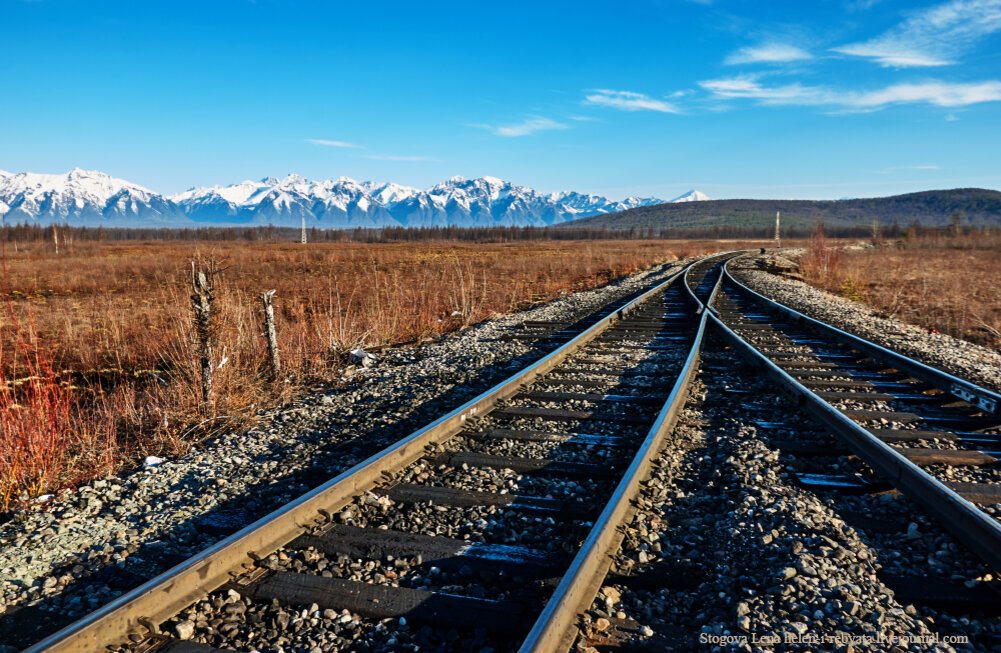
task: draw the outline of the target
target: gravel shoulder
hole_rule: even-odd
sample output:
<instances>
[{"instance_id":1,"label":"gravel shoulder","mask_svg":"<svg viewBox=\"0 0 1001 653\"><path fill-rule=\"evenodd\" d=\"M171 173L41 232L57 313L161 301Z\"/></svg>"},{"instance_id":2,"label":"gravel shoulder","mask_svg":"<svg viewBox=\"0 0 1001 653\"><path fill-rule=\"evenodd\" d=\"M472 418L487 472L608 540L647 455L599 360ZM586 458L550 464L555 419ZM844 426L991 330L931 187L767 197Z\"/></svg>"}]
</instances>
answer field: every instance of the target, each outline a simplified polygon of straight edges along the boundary
<instances>
[{"instance_id":1,"label":"gravel shoulder","mask_svg":"<svg viewBox=\"0 0 1001 653\"><path fill-rule=\"evenodd\" d=\"M87 613L316 486L478 394L559 345L550 341L504 340L525 320L573 322L680 270L684 261L657 266L599 289L569 295L528 311L502 316L430 344L386 351L374 367L352 369L332 387L261 415L257 424L249 430L227 433L193 448L188 455L89 483L20 512L0 527L0 653L13 652Z\"/></svg>"},{"instance_id":2,"label":"gravel shoulder","mask_svg":"<svg viewBox=\"0 0 1001 653\"><path fill-rule=\"evenodd\" d=\"M623 650L668 651L954 651L995 650L1001 619L983 614L951 614L909 603L886 584L886 575L915 574L924 582L953 581L974 585L992 578L985 567L906 498L890 494L853 497L831 492L814 492L798 484L795 475L818 465L829 472L860 473L863 465L849 457L792 455L785 446L813 442L825 450L836 450L836 443L766 379L755 376L735 355L710 338L701 369L674 434L674 444L663 452L613 563L613 571L587 613L576 649L580 653L595 653L616 640Z\"/></svg>"},{"instance_id":3,"label":"gravel shoulder","mask_svg":"<svg viewBox=\"0 0 1001 653\"><path fill-rule=\"evenodd\" d=\"M790 279L757 269L757 262L768 256L755 255L738 258L728 267L736 279L759 293L807 315L990 389L1001 392L1001 353L939 333L931 333L919 327L902 322L894 318L883 317L875 310L863 304L832 295L800 281Z\"/></svg>"}]
</instances>

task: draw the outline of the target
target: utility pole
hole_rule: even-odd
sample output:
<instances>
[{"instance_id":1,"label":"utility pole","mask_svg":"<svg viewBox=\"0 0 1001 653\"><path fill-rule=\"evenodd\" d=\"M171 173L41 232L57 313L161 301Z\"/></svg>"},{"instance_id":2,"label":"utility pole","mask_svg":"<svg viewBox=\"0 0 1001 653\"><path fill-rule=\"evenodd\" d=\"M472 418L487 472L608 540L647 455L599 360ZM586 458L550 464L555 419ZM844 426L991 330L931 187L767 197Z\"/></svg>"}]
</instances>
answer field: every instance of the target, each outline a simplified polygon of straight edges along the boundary
<instances>
[{"instance_id":1,"label":"utility pole","mask_svg":"<svg viewBox=\"0 0 1001 653\"><path fill-rule=\"evenodd\" d=\"M778 210L776 213L774 238L776 247L780 246L780 213Z\"/></svg>"},{"instance_id":2,"label":"utility pole","mask_svg":"<svg viewBox=\"0 0 1001 653\"><path fill-rule=\"evenodd\" d=\"M303 212L302 216L301 229L301 244L307 244L306 226L306 222L305 215Z\"/></svg>"}]
</instances>

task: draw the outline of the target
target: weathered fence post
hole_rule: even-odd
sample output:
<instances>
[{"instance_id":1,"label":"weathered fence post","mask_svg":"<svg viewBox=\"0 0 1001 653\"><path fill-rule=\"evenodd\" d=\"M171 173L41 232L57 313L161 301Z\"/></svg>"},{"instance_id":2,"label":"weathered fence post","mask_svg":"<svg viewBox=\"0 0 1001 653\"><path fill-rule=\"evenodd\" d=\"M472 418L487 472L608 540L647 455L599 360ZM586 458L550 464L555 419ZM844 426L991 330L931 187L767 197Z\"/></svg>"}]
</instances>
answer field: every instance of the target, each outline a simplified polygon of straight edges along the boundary
<instances>
[{"instance_id":1,"label":"weathered fence post","mask_svg":"<svg viewBox=\"0 0 1001 653\"><path fill-rule=\"evenodd\" d=\"M264 311L264 327L267 340L271 367L271 374L273 379L277 379L280 374L280 360L276 332L272 299L276 291L270 290L260 295Z\"/></svg>"},{"instance_id":2,"label":"weathered fence post","mask_svg":"<svg viewBox=\"0 0 1001 653\"><path fill-rule=\"evenodd\" d=\"M193 293L191 297L194 315L195 333L198 341L199 353L199 364L201 380L201 394L202 410L206 415L209 411L212 395L212 303L214 299L216 265L214 260L209 260L208 271L196 270L195 261L191 261L192 276L191 281Z\"/></svg>"}]
</instances>

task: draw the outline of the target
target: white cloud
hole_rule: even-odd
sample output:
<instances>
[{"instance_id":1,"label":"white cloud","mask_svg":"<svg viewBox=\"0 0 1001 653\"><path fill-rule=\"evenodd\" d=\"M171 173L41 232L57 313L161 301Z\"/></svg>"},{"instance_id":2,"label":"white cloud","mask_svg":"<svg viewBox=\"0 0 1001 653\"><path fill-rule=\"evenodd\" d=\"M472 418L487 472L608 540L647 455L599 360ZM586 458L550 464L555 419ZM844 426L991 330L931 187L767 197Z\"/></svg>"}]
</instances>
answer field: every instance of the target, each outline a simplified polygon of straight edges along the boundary
<instances>
[{"instance_id":1,"label":"white cloud","mask_svg":"<svg viewBox=\"0 0 1001 653\"><path fill-rule=\"evenodd\" d=\"M935 165L911 165L909 166L897 166L889 167L879 171L879 174L889 174L897 171L906 170L942 170L941 166Z\"/></svg>"},{"instance_id":2,"label":"white cloud","mask_svg":"<svg viewBox=\"0 0 1001 653\"><path fill-rule=\"evenodd\" d=\"M366 155L362 158L373 160L409 162L424 161L439 161L437 159L427 156L387 155Z\"/></svg>"},{"instance_id":3,"label":"white cloud","mask_svg":"<svg viewBox=\"0 0 1001 653\"><path fill-rule=\"evenodd\" d=\"M848 0L845 4L847 9L850 11L862 11L867 10L879 3L882 0Z\"/></svg>"},{"instance_id":4,"label":"white cloud","mask_svg":"<svg viewBox=\"0 0 1001 653\"><path fill-rule=\"evenodd\" d=\"M959 83L937 82L895 84L880 90L849 96L848 101L862 107L877 107L898 103L928 103L944 107L953 107L1001 100L1001 82L997 81L974 83Z\"/></svg>"},{"instance_id":5,"label":"white cloud","mask_svg":"<svg viewBox=\"0 0 1001 653\"><path fill-rule=\"evenodd\" d=\"M778 63L812 59L812 55L801 49L791 45L776 43L768 43L753 47L745 47L727 56L723 63L729 64L768 63Z\"/></svg>"},{"instance_id":6,"label":"white cloud","mask_svg":"<svg viewBox=\"0 0 1001 653\"><path fill-rule=\"evenodd\" d=\"M568 129L568 126L545 117L533 116L519 123L511 125L497 126L482 124L467 124L467 126L476 128L485 129L499 136L512 137L523 136L531 134L539 131Z\"/></svg>"},{"instance_id":7,"label":"white cloud","mask_svg":"<svg viewBox=\"0 0 1001 653\"><path fill-rule=\"evenodd\" d=\"M341 141L318 139L304 139L308 142L318 145L330 147L362 149L364 148L364 146Z\"/></svg>"},{"instance_id":8,"label":"white cloud","mask_svg":"<svg viewBox=\"0 0 1001 653\"><path fill-rule=\"evenodd\" d=\"M583 122L595 122L599 120L594 117L581 115L573 115L569 116L570 121L571 120Z\"/></svg>"},{"instance_id":9,"label":"white cloud","mask_svg":"<svg viewBox=\"0 0 1001 653\"><path fill-rule=\"evenodd\" d=\"M903 22L881 35L867 41L833 48L834 52L871 59L886 67L930 67L952 64L964 50L972 47L981 39L1001 29L1001 0L952 0L952 1L913 13Z\"/></svg>"},{"instance_id":10,"label":"white cloud","mask_svg":"<svg viewBox=\"0 0 1001 653\"><path fill-rule=\"evenodd\" d=\"M1001 100L1001 81L991 81L972 83L956 83L933 81L918 83L901 83L870 91L855 91L796 84L768 87L759 83L756 77L739 77L699 82L701 86L720 99L757 99L761 104L780 105L830 106L849 110L868 111L878 110L893 104L930 104L943 107L955 107Z\"/></svg>"},{"instance_id":11,"label":"white cloud","mask_svg":"<svg viewBox=\"0 0 1001 653\"><path fill-rule=\"evenodd\" d=\"M680 113L679 109L670 103L650 97L644 94L627 91L619 91L603 89L594 89L585 99L585 104L607 106L627 111L642 111L647 110L668 113Z\"/></svg>"}]
</instances>

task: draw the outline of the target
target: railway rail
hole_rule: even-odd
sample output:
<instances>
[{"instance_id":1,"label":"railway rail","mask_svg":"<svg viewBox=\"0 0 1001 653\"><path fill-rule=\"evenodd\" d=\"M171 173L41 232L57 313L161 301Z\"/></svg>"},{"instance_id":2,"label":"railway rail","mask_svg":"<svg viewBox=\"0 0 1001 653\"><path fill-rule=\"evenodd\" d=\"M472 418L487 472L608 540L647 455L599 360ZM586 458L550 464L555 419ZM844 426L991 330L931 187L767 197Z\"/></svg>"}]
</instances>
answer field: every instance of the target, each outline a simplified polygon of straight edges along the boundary
<instances>
[{"instance_id":1,"label":"railway rail","mask_svg":"<svg viewBox=\"0 0 1001 653\"><path fill-rule=\"evenodd\" d=\"M568 649L573 641L575 616L592 601L607 571L611 554L622 537L616 527L635 510L630 502L649 468L650 460L672 430L697 366L707 319L687 285L690 276L680 272L595 323L540 360L476 398L305 495L28 649L32 651L102 650L115 645L134 650L211 651L211 647L187 641L187 626L179 630L177 615L215 589L225 588L261 602L318 603L323 609L346 610L373 618L396 617L450 627L471 619L496 630L503 623L503 638L522 638L521 651ZM369 583L272 568L285 552L304 548L319 555L378 554L396 557L416 552L418 566L515 575L519 580L534 579L527 592L502 600L382 583ZM479 542L361 525L365 503L411 514L423 511L488 509L504 515L538 515L546 518L539 539L561 542L557 550ZM471 468L514 470L535 490L530 494L450 487L450 478ZM547 479L583 479L584 492L566 492L566 485L550 487ZM532 451L536 456L498 455L501 451ZM576 432L581 425L592 432ZM351 506L360 514L353 520Z\"/></svg>"},{"instance_id":2,"label":"railway rail","mask_svg":"<svg viewBox=\"0 0 1001 653\"><path fill-rule=\"evenodd\" d=\"M462 650L462 631L488 632L490 641L522 652L569 651L578 635L577 623L609 577L612 562L658 452L666 446L697 371L710 328L790 394L874 471L868 476L801 475L803 485L868 493L894 487L913 499L994 569L1001 569L1001 524L975 504L1001 503L997 483L954 484L928 473L948 465L995 465L1001 453L1001 396L792 311L741 285L727 270L730 253L704 258L626 303L615 304L596 322L577 332L562 325L526 324L520 337L564 341L555 350L486 392L273 513L26 650L33 652L120 650L189 653L251 646L254 636L283 637L282 606L311 606L300 616L350 621L358 614L376 624L366 633L392 647L377 622L388 617L439 629L442 647ZM347 647L362 631L340 632Z\"/></svg>"},{"instance_id":3,"label":"railway rail","mask_svg":"<svg viewBox=\"0 0 1001 653\"><path fill-rule=\"evenodd\" d=\"M976 483L943 481L926 471L925 467L995 465L1001 455L1001 435L993 433L1001 424L1001 395L958 378L794 311L757 293L737 281L723 265L721 293L713 310L713 319L727 340L788 392L794 394L814 417L840 437L848 449L871 466L876 478L804 477L802 482L819 487L838 486L860 492L896 488L925 509L992 568L1001 570L1001 523L977 506L1001 504L1001 477L992 482Z\"/></svg>"}]
</instances>

